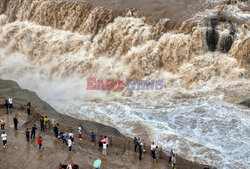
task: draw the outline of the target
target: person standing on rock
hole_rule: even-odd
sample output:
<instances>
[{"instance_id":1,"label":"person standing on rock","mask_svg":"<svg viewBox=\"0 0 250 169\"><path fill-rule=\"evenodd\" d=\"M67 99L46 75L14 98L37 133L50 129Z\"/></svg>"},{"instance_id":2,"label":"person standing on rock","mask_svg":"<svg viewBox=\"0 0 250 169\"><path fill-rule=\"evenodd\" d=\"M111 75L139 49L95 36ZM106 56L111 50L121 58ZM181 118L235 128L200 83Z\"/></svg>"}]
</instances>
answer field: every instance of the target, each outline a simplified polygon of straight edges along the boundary
<instances>
[{"instance_id":1,"label":"person standing on rock","mask_svg":"<svg viewBox=\"0 0 250 169\"><path fill-rule=\"evenodd\" d=\"M59 126L58 122L54 127L53 129L54 131L55 137L58 138L58 124Z\"/></svg>"},{"instance_id":2,"label":"person standing on rock","mask_svg":"<svg viewBox=\"0 0 250 169\"><path fill-rule=\"evenodd\" d=\"M30 136L30 130L29 132L28 127L25 132L27 142L29 142Z\"/></svg>"},{"instance_id":3,"label":"person standing on rock","mask_svg":"<svg viewBox=\"0 0 250 169\"><path fill-rule=\"evenodd\" d=\"M8 114L9 106L8 100L6 98L5 103L6 114Z\"/></svg>"},{"instance_id":4,"label":"person standing on rock","mask_svg":"<svg viewBox=\"0 0 250 169\"><path fill-rule=\"evenodd\" d=\"M143 141L144 143L144 140L140 140L140 143L139 143L141 147L143 152L145 152L144 146Z\"/></svg>"},{"instance_id":5,"label":"person standing on rock","mask_svg":"<svg viewBox=\"0 0 250 169\"><path fill-rule=\"evenodd\" d=\"M109 141L107 136L104 136L104 139L108 140L106 142L108 148L109 145Z\"/></svg>"},{"instance_id":6,"label":"person standing on rock","mask_svg":"<svg viewBox=\"0 0 250 169\"><path fill-rule=\"evenodd\" d=\"M158 161L159 157L159 148L160 147L156 146L155 153L156 158Z\"/></svg>"},{"instance_id":7,"label":"person standing on rock","mask_svg":"<svg viewBox=\"0 0 250 169\"><path fill-rule=\"evenodd\" d=\"M9 100L9 109L12 109L13 107L13 99L11 98L9 98L8 102Z\"/></svg>"},{"instance_id":8,"label":"person standing on rock","mask_svg":"<svg viewBox=\"0 0 250 169\"><path fill-rule=\"evenodd\" d=\"M175 169L176 161L176 156L177 155L173 154L172 159L172 169Z\"/></svg>"},{"instance_id":9,"label":"person standing on rock","mask_svg":"<svg viewBox=\"0 0 250 169\"><path fill-rule=\"evenodd\" d=\"M35 123L32 128L31 135L31 140L32 138L35 139L36 132L37 128Z\"/></svg>"},{"instance_id":10,"label":"person standing on rock","mask_svg":"<svg viewBox=\"0 0 250 169\"><path fill-rule=\"evenodd\" d=\"M143 149L142 145L139 145L139 160L142 160L142 155Z\"/></svg>"},{"instance_id":11,"label":"person standing on rock","mask_svg":"<svg viewBox=\"0 0 250 169\"><path fill-rule=\"evenodd\" d=\"M44 131L44 118L42 118L41 117L40 122L41 131Z\"/></svg>"},{"instance_id":12,"label":"person standing on rock","mask_svg":"<svg viewBox=\"0 0 250 169\"><path fill-rule=\"evenodd\" d=\"M18 120L16 115L13 119L14 127L15 130L17 130Z\"/></svg>"},{"instance_id":13,"label":"person standing on rock","mask_svg":"<svg viewBox=\"0 0 250 169\"><path fill-rule=\"evenodd\" d=\"M46 130L48 126L49 123L49 119L46 115L44 118L44 129Z\"/></svg>"},{"instance_id":14,"label":"person standing on rock","mask_svg":"<svg viewBox=\"0 0 250 169\"><path fill-rule=\"evenodd\" d=\"M135 136L133 141L134 147L134 152L137 152L138 141L136 137Z\"/></svg>"},{"instance_id":15,"label":"person standing on rock","mask_svg":"<svg viewBox=\"0 0 250 169\"><path fill-rule=\"evenodd\" d=\"M99 148L98 149L100 152L103 147L103 145L102 138L103 140L102 134L99 138Z\"/></svg>"},{"instance_id":16,"label":"person standing on rock","mask_svg":"<svg viewBox=\"0 0 250 169\"><path fill-rule=\"evenodd\" d=\"M80 126L78 131L79 139L80 140L82 140L82 128Z\"/></svg>"},{"instance_id":17,"label":"person standing on rock","mask_svg":"<svg viewBox=\"0 0 250 169\"><path fill-rule=\"evenodd\" d=\"M93 146L95 141L95 136L94 132L92 132L91 137L91 141Z\"/></svg>"},{"instance_id":18,"label":"person standing on rock","mask_svg":"<svg viewBox=\"0 0 250 169\"><path fill-rule=\"evenodd\" d=\"M107 150L107 143L105 142L102 144L103 152L102 154L105 156L106 156Z\"/></svg>"},{"instance_id":19,"label":"person standing on rock","mask_svg":"<svg viewBox=\"0 0 250 169\"><path fill-rule=\"evenodd\" d=\"M172 148L169 154L169 161L171 164L172 161L173 151Z\"/></svg>"},{"instance_id":20,"label":"person standing on rock","mask_svg":"<svg viewBox=\"0 0 250 169\"><path fill-rule=\"evenodd\" d=\"M28 104L26 106L27 112L29 116L31 113L31 103L29 101Z\"/></svg>"},{"instance_id":21,"label":"person standing on rock","mask_svg":"<svg viewBox=\"0 0 250 169\"><path fill-rule=\"evenodd\" d=\"M38 149L40 150L42 146L42 139L40 135L38 139L37 138L38 147L39 145Z\"/></svg>"},{"instance_id":22,"label":"person standing on rock","mask_svg":"<svg viewBox=\"0 0 250 169\"><path fill-rule=\"evenodd\" d=\"M72 137L69 137L68 142L69 151L72 151Z\"/></svg>"},{"instance_id":23,"label":"person standing on rock","mask_svg":"<svg viewBox=\"0 0 250 169\"><path fill-rule=\"evenodd\" d=\"M1 130L2 132L5 128L5 121L3 117L0 122L1 126Z\"/></svg>"},{"instance_id":24,"label":"person standing on rock","mask_svg":"<svg viewBox=\"0 0 250 169\"><path fill-rule=\"evenodd\" d=\"M6 147L7 141L7 135L4 130L1 136L3 141L3 146Z\"/></svg>"},{"instance_id":25,"label":"person standing on rock","mask_svg":"<svg viewBox=\"0 0 250 169\"><path fill-rule=\"evenodd\" d=\"M152 142L151 147L151 153L153 164L155 162L156 156L155 151L156 147L154 143L155 142Z\"/></svg>"}]
</instances>

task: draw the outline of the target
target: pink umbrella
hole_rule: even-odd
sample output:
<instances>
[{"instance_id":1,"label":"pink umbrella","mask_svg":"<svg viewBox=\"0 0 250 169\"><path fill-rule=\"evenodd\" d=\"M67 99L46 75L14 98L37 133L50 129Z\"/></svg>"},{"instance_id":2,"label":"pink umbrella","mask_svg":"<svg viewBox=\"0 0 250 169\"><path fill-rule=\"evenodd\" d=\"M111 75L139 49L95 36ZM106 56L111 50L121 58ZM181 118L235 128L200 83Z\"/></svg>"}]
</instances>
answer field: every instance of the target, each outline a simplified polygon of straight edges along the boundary
<instances>
[{"instance_id":1,"label":"pink umbrella","mask_svg":"<svg viewBox=\"0 0 250 169\"><path fill-rule=\"evenodd\" d=\"M102 139L101 141L102 143L110 141L107 139Z\"/></svg>"}]
</instances>

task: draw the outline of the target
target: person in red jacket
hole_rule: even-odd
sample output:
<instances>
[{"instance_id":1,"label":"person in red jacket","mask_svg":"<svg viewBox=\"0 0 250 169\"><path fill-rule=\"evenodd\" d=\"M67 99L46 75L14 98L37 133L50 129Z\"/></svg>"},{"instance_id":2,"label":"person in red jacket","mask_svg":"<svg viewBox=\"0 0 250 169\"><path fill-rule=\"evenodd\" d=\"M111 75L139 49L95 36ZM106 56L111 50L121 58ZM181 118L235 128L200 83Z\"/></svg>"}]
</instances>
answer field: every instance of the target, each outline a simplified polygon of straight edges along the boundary
<instances>
[{"instance_id":1,"label":"person in red jacket","mask_svg":"<svg viewBox=\"0 0 250 169\"><path fill-rule=\"evenodd\" d=\"M39 149L41 149L42 145L42 140L40 135L39 138L37 140L38 146L39 144Z\"/></svg>"}]
</instances>

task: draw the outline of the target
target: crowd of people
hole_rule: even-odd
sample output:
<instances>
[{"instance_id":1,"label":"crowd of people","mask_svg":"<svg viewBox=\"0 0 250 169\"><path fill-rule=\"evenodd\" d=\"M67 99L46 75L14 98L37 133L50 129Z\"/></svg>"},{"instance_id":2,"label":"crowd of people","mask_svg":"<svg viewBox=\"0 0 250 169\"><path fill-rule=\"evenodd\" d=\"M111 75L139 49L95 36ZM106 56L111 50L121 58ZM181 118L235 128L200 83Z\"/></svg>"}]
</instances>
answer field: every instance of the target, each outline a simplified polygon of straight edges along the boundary
<instances>
[{"instance_id":1,"label":"crowd of people","mask_svg":"<svg viewBox=\"0 0 250 169\"><path fill-rule=\"evenodd\" d=\"M139 138L134 137L133 143L134 145L134 152L136 153L138 150L139 154L139 160L142 160L142 154L146 152L146 150L144 148L144 140L143 140ZM156 160L159 159L159 147L154 144L156 143L152 142L150 149L151 151L152 162L155 163L156 163ZM172 169L175 169L176 163L176 155L178 154L174 154L172 148L169 154L169 163L171 163Z\"/></svg>"},{"instance_id":2,"label":"crowd of people","mask_svg":"<svg viewBox=\"0 0 250 169\"><path fill-rule=\"evenodd\" d=\"M54 135L56 139L62 140L62 144L66 144L68 147L68 151L71 152L74 141L74 134L72 129L67 131L63 132L63 130L59 132L60 128L59 123L56 123L54 119L51 123L52 123ZM139 152L139 160L142 160L142 154L146 152L144 140L134 137L133 143L134 145L134 151L135 153ZM98 142L99 147L98 150L101 151L102 149L102 155L105 156L107 155L107 149L109 146L109 140L107 136L100 136ZM32 140L36 139L36 135L37 127L34 123L30 130L28 127L25 131L26 141L29 142ZM159 147L154 144L156 143L152 142L150 149L151 151L152 163L156 163L157 159L159 159ZM48 127L50 123L50 118L47 116L40 118L40 128L41 132L43 132L49 129ZM5 121L3 117L0 121L2 134L1 133L1 137L3 142L4 149L6 147L7 143L7 135L5 131ZM177 154L174 153L172 149L169 153L169 155L168 162L171 163L172 169L176 169L176 158ZM9 110L13 108L13 99L9 98L5 103L6 114L8 114ZM75 169L79 166L75 164L62 165L60 163L59 168ZM78 128L78 136L80 142L83 138L83 129L80 125ZM96 141L96 136L94 132L91 132L90 137L90 138L92 145L94 145ZM40 149L41 151L43 141L41 136L38 136L37 141L39 151ZM16 115L13 119L14 129L14 130L18 130L18 120ZM27 114L30 115L31 113L31 104L29 103L25 106L27 110ZM209 169L208 165L203 169Z\"/></svg>"}]
</instances>

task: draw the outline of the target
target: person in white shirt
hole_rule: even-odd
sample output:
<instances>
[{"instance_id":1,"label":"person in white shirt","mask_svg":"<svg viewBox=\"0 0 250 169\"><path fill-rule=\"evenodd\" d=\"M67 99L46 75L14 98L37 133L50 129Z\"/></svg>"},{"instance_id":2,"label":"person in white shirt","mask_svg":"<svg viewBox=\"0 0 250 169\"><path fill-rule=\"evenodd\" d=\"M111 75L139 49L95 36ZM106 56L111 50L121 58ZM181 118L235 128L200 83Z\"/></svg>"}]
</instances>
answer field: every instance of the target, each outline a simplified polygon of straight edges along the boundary
<instances>
[{"instance_id":1,"label":"person in white shirt","mask_svg":"<svg viewBox=\"0 0 250 169\"><path fill-rule=\"evenodd\" d=\"M107 143L105 141L103 144L103 153L102 153L105 157L106 155L107 147Z\"/></svg>"},{"instance_id":2,"label":"person in white shirt","mask_svg":"<svg viewBox=\"0 0 250 169\"><path fill-rule=\"evenodd\" d=\"M67 167L67 169L72 169L72 165L70 164L68 164Z\"/></svg>"},{"instance_id":3,"label":"person in white shirt","mask_svg":"<svg viewBox=\"0 0 250 169\"><path fill-rule=\"evenodd\" d=\"M3 141L4 148L6 146L7 142L7 135L4 130L1 136Z\"/></svg>"},{"instance_id":4,"label":"person in white shirt","mask_svg":"<svg viewBox=\"0 0 250 169\"><path fill-rule=\"evenodd\" d=\"M9 100L9 108L12 109L13 105L13 99L11 98L9 98L8 102Z\"/></svg>"},{"instance_id":5,"label":"person in white shirt","mask_svg":"<svg viewBox=\"0 0 250 169\"><path fill-rule=\"evenodd\" d=\"M73 150L72 149L72 142L71 137L69 137L68 142L69 151Z\"/></svg>"},{"instance_id":6,"label":"person in white shirt","mask_svg":"<svg viewBox=\"0 0 250 169\"><path fill-rule=\"evenodd\" d=\"M152 142L151 147L151 154L153 162L154 164L156 157L155 151L156 147L156 144L155 146L154 142Z\"/></svg>"}]
</instances>

